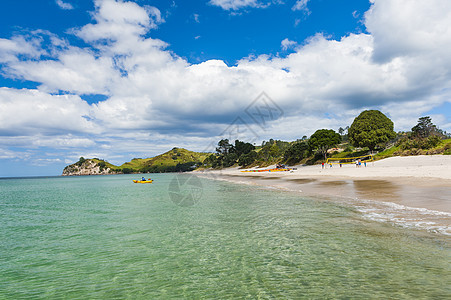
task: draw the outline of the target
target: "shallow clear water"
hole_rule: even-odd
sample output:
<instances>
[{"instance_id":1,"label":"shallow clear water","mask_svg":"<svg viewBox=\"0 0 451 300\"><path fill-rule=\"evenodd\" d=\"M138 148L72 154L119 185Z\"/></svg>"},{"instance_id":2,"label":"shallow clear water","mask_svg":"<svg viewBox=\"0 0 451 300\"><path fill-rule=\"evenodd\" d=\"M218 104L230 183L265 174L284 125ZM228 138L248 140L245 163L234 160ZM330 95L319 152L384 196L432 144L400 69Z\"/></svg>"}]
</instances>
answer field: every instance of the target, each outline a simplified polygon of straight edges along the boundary
<instances>
[{"instance_id":1,"label":"shallow clear water","mask_svg":"<svg viewBox=\"0 0 451 300\"><path fill-rule=\"evenodd\" d=\"M449 237L401 228L387 224L366 220L357 210L334 203L301 197L299 194L205 179L192 183L190 175L153 174L154 184L134 184L130 181L141 176L133 175L16 179L0 180L0 298L90 298L302 298L351 298L442 299L450 297L451 254Z\"/></svg>"}]
</instances>

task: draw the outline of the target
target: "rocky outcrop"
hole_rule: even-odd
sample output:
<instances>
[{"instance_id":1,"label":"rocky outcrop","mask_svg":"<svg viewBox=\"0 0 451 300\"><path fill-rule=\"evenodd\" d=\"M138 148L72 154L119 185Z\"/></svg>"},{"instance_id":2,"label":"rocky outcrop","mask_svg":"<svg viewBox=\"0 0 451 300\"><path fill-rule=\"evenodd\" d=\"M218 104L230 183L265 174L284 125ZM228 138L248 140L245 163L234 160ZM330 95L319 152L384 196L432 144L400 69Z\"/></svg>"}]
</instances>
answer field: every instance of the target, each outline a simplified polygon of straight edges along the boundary
<instances>
[{"instance_id":1,"label":"rocky outcrop","mask_svg":"<svg viewBox=\"0 0 451 300\"><path fill-rule=\"evenodd\" d=\"M116 172L112 170L103 163L94 161L90 159L86 159L65 167L63 171L62 176L71 176L94 175L102 175L115 174Z\"/></svg>"}]
</instances>

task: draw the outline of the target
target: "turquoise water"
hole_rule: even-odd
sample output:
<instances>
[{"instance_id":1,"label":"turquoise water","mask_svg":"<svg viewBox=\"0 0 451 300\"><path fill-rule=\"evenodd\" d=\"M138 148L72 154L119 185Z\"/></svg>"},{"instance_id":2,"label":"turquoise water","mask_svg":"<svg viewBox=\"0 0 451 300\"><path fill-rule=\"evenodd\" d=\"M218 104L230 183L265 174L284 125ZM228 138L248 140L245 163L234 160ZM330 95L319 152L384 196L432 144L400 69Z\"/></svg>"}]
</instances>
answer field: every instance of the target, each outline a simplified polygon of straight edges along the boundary
<instances>
[{"instance_id":1,"label":"turquoise water","mask_svg":"<svg viewBox=\"0 0 451 300\"><path fill-rule=\"evenodd\" d=\"M16 179L0 179L0 299L47 298L103 299L176 298L206 299L217 298L298 298L321 299L344 298L441 299L450 298L451 251L448 237L367 221L354 209L325 201L303 198L299 194L204 179L190 185L190 175L154 174L154 184L133 184L130 180L141 177L134 175ZM195 206L179 206L186 195L193 195Z\"/></svg>"}]
</instances>

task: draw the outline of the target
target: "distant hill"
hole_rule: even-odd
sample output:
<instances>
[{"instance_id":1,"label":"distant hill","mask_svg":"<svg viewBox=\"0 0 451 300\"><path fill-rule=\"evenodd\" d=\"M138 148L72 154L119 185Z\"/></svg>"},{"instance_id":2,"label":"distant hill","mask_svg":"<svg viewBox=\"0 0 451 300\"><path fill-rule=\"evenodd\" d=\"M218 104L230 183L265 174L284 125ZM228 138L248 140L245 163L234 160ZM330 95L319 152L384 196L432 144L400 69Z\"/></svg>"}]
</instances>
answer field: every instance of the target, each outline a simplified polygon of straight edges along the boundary
<instances>
[{"instance_id":1,"label":"distant hill","mask_svg":"<svg viewBox=\"0 0 451 300\"><path fill-rule=\"evenodd\" d=\"M135 158L130 161L125 163L120 166L116 166L98 158L88 159L81 158L78 162L65 167L62 176L93 175L120 174L139 173L153 173L176 172L183 172L192 170L202 162L210 154L190 151L182 148L173 148L173 149L162 154L151 158Z\"/></svg>"}]
</instances>

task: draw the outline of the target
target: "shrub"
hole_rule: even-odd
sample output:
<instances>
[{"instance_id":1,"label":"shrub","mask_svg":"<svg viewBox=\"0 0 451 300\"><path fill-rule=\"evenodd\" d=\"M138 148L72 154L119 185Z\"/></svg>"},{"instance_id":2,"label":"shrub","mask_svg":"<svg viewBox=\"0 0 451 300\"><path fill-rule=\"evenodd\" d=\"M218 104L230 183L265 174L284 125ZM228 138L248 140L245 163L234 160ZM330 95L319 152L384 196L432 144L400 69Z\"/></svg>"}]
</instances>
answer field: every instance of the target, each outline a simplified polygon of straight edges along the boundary
<instances>
[{"instance_id":1,"label":"shrub","mask_svg":"<svg viewBox=\"0 0 451 300\"><path fill-rule=\"evenodd\" d=\"M409 138L405 137L399 140L396 145L399 146L401 150L418 149L423 149L425 150L430 149L436 147L440 144L441 140L441 138L435 135L433 135L426 138Z\"/></svg>"},{"instance_id":2,"label":"shrub","mask_svg":"<svg viewBox=\"0 0 451 300\"><path fill-rule=\"evenodd\" d=\"M75 163L75 165L80 166L87 160L83 157L80 157L79 161Z\"/></svg>"},{"instance_id":3,"label":"shrub","mask_svg":"<svg viewBox=\"0 0 451 300\"><path fill-rule=\"evenodd\" d=\"M97 165L99 168L100 172L101 172L106 168L106 164L105 161L101 161L97 163Z\"/></svg>"},{"instance_id":4,"label":"shrub","mask_svg":"<svg viewBox=\"0 0 451 300\"><path fill-rule=\"evenodd\" d=\"M122 171L122 173L126 174L130 174L134 171L132 169L128 168L123 168Z\"/></svg>"}]
</instances>

